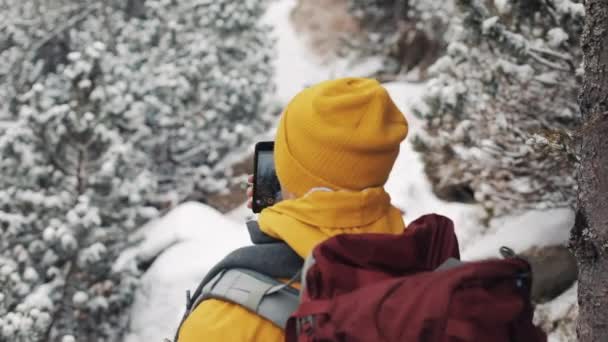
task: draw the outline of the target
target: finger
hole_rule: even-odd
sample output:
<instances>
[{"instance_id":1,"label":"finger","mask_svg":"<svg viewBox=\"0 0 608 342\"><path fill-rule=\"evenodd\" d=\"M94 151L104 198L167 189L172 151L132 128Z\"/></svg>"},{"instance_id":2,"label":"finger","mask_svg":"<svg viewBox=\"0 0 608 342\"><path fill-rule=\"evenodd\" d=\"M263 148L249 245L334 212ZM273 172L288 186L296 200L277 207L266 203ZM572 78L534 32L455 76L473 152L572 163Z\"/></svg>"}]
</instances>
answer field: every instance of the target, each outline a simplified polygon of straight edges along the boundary
<instances>
[{"instance_id":1,"label":"finger","mask_svg":"<svg viewBox=\"0 0 608 342\"><path fill-rule=\"evenodd\" d=\"M248 177L248 183L252 184L254 180L254 176L250 174Z\"/></svg>"},{"instance_id":2,"label":"finger","mask_svg":"<svg viewBox=\"0 0 608 342\"><path fill-rule=\"evenodd\" d=\"M252 197L253 195L253 189L252 187L248 187L247 190L246 195L247 193L247 197Z\"/></svg>"},{"instance_id":3,"label":"finger","mask_svg":"<svg viewBox=\"0 0 608 342\"><path fill-rule=\"evenodd\" d=\"M252 207L252 201L250 200L248 201L247 202L247 208L251 209Z\"/></svg>"}]
</instances>

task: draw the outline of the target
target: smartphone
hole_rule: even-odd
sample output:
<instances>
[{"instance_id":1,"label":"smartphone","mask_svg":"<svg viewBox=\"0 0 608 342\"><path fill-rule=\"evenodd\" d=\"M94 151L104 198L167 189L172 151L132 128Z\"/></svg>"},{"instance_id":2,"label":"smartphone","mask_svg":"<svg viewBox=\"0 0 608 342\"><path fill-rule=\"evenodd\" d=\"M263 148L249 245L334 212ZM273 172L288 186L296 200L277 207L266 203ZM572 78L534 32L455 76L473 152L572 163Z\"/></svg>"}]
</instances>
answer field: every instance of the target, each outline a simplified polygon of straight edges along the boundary
<instances>
[{"instance_id":1,"label":"smartphone","mask_svg":"<svg viewBox=\"0 0 608 342\"><path fill-rule=\"evenodd\" d=\"M259 213L265 208L273 205L281 200L281 188L276 173L274 163L274 142L270 141L264 141L256 143L254 157L254 176L253 189L252 208L254 213Z\"/></svg>"}]
</instances>

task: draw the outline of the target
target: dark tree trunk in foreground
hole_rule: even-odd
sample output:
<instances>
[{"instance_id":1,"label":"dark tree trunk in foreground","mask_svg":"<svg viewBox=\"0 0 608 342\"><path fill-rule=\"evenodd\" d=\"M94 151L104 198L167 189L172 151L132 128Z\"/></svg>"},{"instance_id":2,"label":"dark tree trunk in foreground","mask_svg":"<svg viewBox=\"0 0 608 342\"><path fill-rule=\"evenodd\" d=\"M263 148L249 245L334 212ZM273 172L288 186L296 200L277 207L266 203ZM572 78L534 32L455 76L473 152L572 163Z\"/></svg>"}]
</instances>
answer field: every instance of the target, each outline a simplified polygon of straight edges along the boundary
<instances>
[{"instance_id":1,"label":"dark tree trunk in foreground","mask_svg":"<svg viewBox=\"0 0 608 342\"><path fill-rule=\"evenodd\" d=\"M578 206L575 225L572 232L572 247L578 260L579 270L579 286L578 291L579 313L577 332L579 340L583 342L608 341L608 0L585 0L586 22L582 42L584 55L585 71L584 80L579 99L583 120L581 139Z\"/></svg>"}]
</instances>

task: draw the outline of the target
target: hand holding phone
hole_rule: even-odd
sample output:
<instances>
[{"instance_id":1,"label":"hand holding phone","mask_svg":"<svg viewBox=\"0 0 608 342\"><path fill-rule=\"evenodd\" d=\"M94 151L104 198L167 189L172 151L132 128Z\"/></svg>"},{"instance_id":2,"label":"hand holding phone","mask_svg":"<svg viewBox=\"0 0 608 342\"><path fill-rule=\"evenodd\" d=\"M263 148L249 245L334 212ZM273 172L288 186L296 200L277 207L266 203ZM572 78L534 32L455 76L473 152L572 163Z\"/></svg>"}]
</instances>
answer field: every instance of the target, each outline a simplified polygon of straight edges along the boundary
<instances>
[{"instance_id":1,"label":"hand holding phone","mask_svg":"<svg viewBox=\"0 0 608 342\"><path fill-rule=\"evenodd\" d=\"M273 205L281 200L281 187L275 172L273 151L275 142L269 141L257 143L255 147L254 164L254 169L251 207L254 213L259 213L265 208Z\"/></svg>"}]
</instances>

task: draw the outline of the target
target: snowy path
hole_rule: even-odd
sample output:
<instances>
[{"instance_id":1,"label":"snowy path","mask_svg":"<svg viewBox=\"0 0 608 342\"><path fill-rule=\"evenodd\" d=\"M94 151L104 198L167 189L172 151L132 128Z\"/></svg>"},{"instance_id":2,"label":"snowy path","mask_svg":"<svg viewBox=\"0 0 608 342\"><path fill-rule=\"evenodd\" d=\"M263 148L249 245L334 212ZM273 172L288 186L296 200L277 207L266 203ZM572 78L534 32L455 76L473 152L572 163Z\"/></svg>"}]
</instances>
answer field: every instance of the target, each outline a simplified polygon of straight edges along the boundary
<instances>
[{"instance_id":1,"label":"snowy path","mask_svg":"<svg viewBox=\"0 0 608 342\"><path fill-rule=\"evenodd\" d=\"M275 38L277 38L277 49L278 53L275 62L275 80L277 87L277 95L278 99L282 104L286 104L294 95L307 86L323 80L327 78L330 72L328 66L320 66L314 62L318 59L308 51L290 23L289 17L291 11L296 4L296 0L283 0L273 2L263 18L263 22L274 27Z\"/></svg>"}]
</instances>

